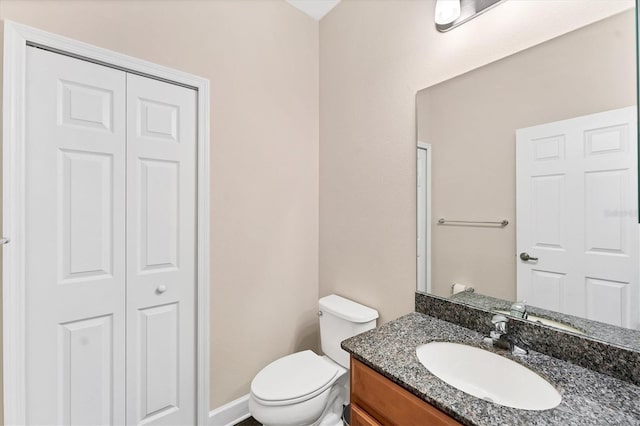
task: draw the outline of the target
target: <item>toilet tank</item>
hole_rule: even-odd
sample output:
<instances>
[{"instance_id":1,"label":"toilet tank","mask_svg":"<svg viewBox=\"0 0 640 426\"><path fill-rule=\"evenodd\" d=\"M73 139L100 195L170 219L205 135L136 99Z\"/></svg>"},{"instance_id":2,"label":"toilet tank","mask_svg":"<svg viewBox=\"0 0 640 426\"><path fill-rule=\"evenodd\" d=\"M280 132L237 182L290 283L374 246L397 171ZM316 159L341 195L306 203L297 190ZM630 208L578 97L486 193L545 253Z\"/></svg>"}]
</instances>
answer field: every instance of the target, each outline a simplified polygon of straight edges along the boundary
<instances>
[{"instance_id":1,"label":"toilet tank","mask_svg":"<svg viewBox=\"0 0 640 426\"><path fill-rule=\"evenodd\" d=\"M349 368L349 354L340 347L341 342L346 339L376 327L376 320L379 316L376 310L339 296L335 295L330 295L319 299L319 316L320 322L321 344L322 351L330 358L346 368Z\"/></svg>"}]
</instances>

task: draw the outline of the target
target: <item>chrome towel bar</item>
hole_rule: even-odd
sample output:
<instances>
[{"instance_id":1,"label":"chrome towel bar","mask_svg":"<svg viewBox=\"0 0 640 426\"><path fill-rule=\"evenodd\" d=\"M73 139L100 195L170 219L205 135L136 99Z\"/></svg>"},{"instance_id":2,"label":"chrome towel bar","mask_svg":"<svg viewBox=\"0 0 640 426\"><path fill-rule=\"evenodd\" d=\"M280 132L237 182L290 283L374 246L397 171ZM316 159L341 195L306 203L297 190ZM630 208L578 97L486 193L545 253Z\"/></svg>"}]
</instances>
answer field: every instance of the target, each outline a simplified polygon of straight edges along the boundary
<instances>
[{"instance_id":1,"label":"chrome towel bar","mask_svg":"<svg viewBox=\"0 0 640 426\"><path fill-rule=\"evenodd\" d=\"M453 220L449 220L442 218L438 219L438 224L458 224L481 225L499 225L502 227L508 226L509 222L508 220L504 219L500 221L467 221Z\"/></svg>"}]
</instances>

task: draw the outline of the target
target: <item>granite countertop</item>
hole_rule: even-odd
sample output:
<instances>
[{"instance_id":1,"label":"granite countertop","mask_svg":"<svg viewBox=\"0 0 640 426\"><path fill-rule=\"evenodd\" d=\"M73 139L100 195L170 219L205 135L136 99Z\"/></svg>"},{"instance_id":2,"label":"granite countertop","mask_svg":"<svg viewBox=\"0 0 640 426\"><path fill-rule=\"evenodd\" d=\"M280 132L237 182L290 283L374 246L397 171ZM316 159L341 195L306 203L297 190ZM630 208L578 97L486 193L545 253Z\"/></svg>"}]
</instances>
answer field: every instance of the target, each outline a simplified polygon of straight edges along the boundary
<instances>
[{"instance_id":1,"label":"granite countertop","mask_svg":"<svg viewBox=\"0 0 640 426\"><path fill-rule=\"evenodd\" d=\"M421 313L414 312L375 329L343 341L341 346L357 359L462 423L471 425L640 425L640 387L540 353L532 351L527 355L516 356L504 351L494 349L491 345L482 342L483 334ZM562 396L562 403L554 409L540 411L529 411L506 407L480 399L460 391L434 376L418 361L415 347L431 341L444 341L468 344L499 353L535 371L556 387Z\"/></svg>"}]
</instances>

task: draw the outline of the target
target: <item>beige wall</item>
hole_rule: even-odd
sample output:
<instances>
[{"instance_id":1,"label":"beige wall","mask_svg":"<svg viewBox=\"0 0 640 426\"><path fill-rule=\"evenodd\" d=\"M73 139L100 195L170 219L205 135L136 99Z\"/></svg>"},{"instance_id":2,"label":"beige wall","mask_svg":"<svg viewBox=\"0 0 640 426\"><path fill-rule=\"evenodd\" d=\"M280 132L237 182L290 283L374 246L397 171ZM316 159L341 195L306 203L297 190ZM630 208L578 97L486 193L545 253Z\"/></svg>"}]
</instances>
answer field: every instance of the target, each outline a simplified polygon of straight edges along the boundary
<instances>
[{"instance_id":1,"label":"beige wall","mask_svg":"<svg viewBox=\"0 0 640 426\"><path fill-rule=\"evenodd\" d=\"M250 381L257 371L273 359L296 350L317 347L318 241L318 23L280 0L153 1L105 0L79 1L26 1L0 0L0 18L12 20L208 78L211 82L211 167L212 243L211 272L211 408L216 407L247 393Z\"/></svg>"},{"instance_id":2,"label":"beige wall","mask_svg":"<svg viewBox=\"0 0 640 426\"><path fill-rule=\"evenodd\" d=\"M412 310L415 285L415 146L415 94L419 90L633 6L633 1L589 0L511 0L458 28L443 34L437 32L433 25L434 1L390 0L368 1L343 0L320 24L320 294L340 293L379 309L382 322L387 321Z\"/></svg>"},{"instance_id":3,"label":"beige wall","mask_svg":"<svg viewBox=\"0 0 640 426\"><path fill-rule=\"evenodd\" d=\"M629 106L636 104L635 25L635 11L629 11L593 24L419 92L417 98L418 140L432 144L432 292L442 296L450 296L452 282L471 284L480 293L509 300L516 299L516 244L515 133L516 129ZM490 220L507 217L511 224L504 228L438 226L436 222L439 217L473 220Z\"/></svg>"}]
</instances>

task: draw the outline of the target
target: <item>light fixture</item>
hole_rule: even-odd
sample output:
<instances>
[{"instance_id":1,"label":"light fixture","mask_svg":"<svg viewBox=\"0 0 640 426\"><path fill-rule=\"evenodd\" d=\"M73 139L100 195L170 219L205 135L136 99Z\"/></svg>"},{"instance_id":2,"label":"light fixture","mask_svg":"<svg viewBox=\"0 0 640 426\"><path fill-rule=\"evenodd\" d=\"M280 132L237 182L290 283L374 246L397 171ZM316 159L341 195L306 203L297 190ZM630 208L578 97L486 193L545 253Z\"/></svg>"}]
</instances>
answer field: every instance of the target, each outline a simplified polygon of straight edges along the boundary
<instances>
[{"instance_id":1,"label":"light fixture","mask_svg":"<svg viewBox=\"0 0 640 426\"><path fill-rule=\"evenodd\" d=\"M435 10L435 23L438 25L447 25L452 23L460 17L461 7L460 0L437 0Z\"/></svg>"},{"instance_id":2,"label":"light fixture","mask_svg":"<svg viewBox=\"0 0 640 426\"><path fill-rule=\"evenodd\" d=\"M435 11L435 22L437 30L441 32L446 32L476 17L506 0L436 0Z\"/></svg>"}]
</instances>

